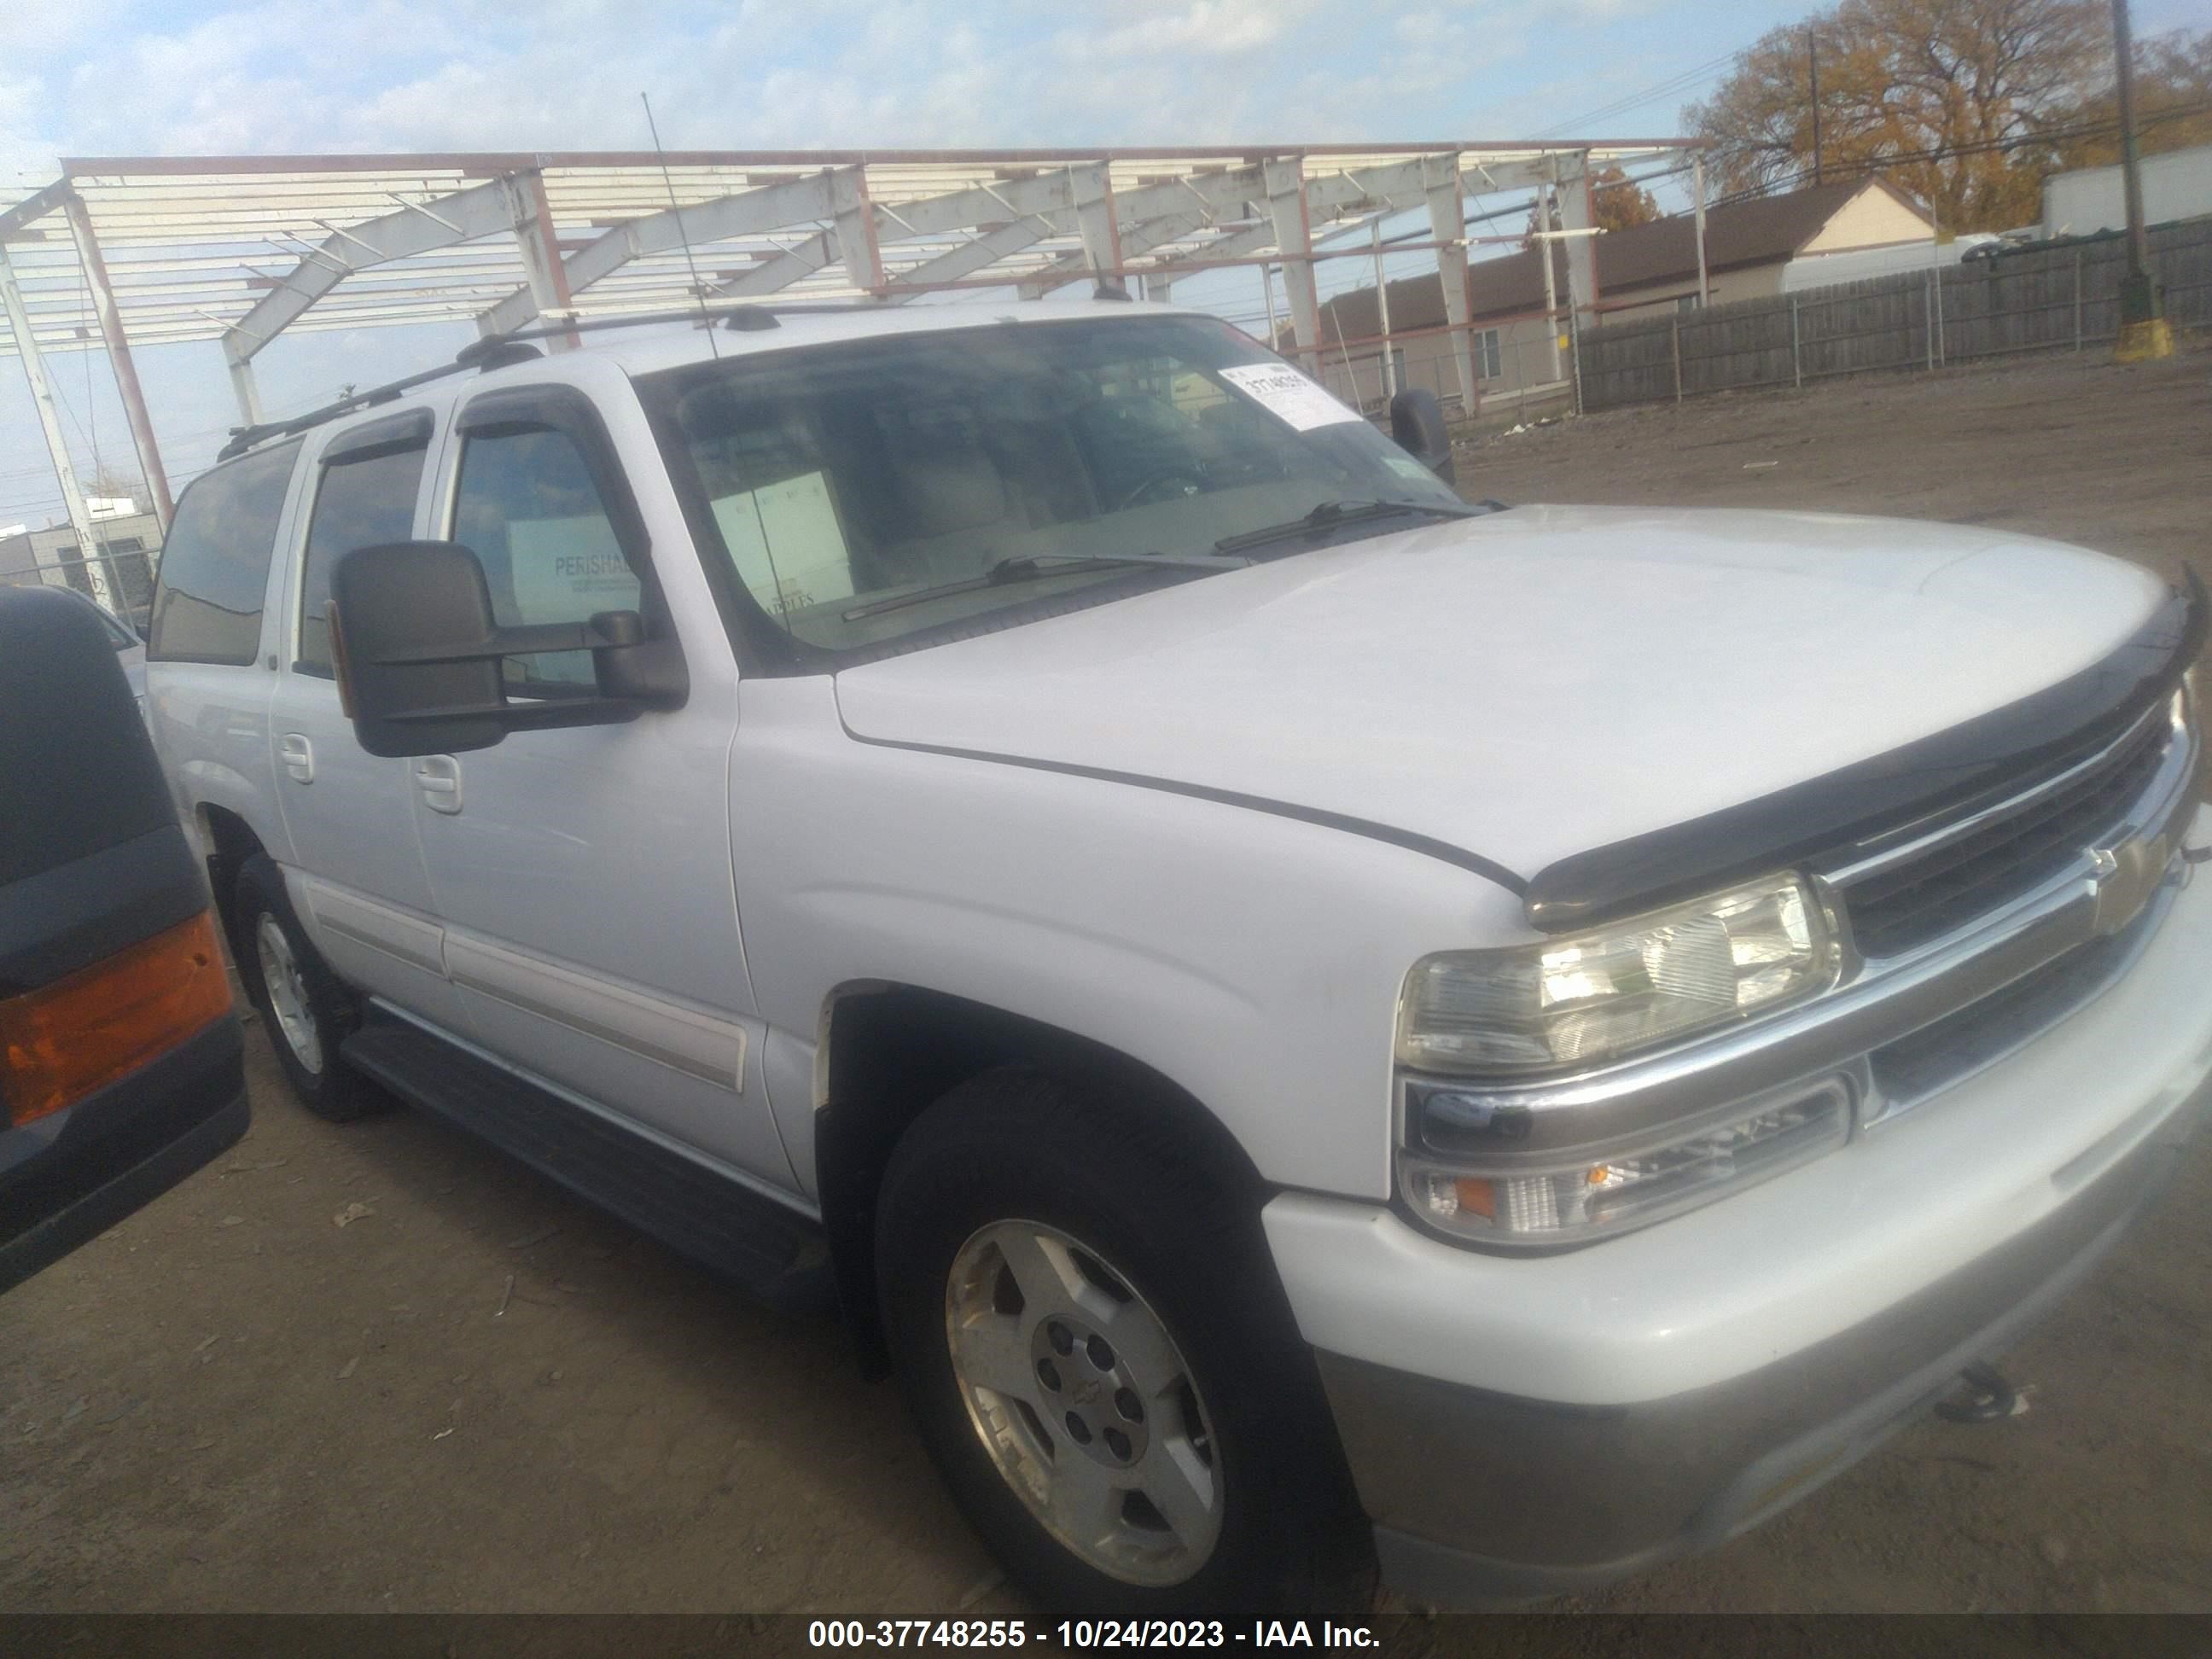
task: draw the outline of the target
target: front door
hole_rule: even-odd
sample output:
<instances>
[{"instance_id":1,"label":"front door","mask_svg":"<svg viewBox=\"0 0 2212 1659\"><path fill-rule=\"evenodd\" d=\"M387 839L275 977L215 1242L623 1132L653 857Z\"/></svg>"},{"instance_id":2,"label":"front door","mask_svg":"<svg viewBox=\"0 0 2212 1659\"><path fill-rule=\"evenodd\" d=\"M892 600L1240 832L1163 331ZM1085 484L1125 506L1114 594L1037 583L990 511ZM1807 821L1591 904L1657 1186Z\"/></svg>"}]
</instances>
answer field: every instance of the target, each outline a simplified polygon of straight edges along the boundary
<instances>
[{"instance_id":1,"label":"front door","mask_svg":"<svg viewBox=\"0 0 2212 1659\"><path fill-rule=\"evenodd\" d=\"M446 520L434 532L471 549L483 566L495 617L502 627L579 622L604 611L639 611L650 635L678 639L691 685L685 706L617 724L512 733L486 750L410 760L417 823L445 938L446 964L481 1044L510 1064L697 1152L787 1189L796 1185L768 1107L761 1070L762 1024L756 1018L739 939L731 861L726 769L735 720L735 666L664 478L647 495L625 478L593 403L568 386L490 388L461 407L447 459ZM591 657L579 651L507 660L509 697L556 699L595 690ZM617 374L599 399L632 396ZM647 546L667 550L655 567Z\"/></svg>"}]
</instances>

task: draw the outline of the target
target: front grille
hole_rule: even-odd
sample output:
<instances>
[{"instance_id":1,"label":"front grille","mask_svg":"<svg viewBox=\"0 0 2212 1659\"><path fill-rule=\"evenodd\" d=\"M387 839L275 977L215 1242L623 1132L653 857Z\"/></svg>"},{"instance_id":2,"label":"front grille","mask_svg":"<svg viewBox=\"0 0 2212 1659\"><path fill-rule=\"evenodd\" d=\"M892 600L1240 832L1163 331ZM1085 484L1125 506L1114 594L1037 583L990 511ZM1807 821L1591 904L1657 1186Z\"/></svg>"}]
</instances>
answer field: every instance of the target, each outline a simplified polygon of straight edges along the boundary
<instances>
[{"instance_id":1,"label":"front grille","mask_svg":"<svg viewBox=\"0 0 2212 1659\"><path fill-rule=\"evenodd\" d=\"M1959 928L2051 878L2122 819L2156 774L2173 734L2168 721L2154 718L2118 745L2096 766L2023 810L1850 884L1845 895L1857 948L1869 957L1893 957Z\"/></svg>"},{"instance_id":2,"label":"front grille","mask_svg":"<svg viewBox=\"0 0 2212 1659\"><path fill-rule=\"evenodd\" d=\"M1873 1052L1871 1058L1876 1089L1890 1111L1902 1110L1997 1061L2084 1006L2112 984L2140 953L2164 908L2155 901L2118 933L2078 946L1991 994Z\"/></svg>"}]
</instances>

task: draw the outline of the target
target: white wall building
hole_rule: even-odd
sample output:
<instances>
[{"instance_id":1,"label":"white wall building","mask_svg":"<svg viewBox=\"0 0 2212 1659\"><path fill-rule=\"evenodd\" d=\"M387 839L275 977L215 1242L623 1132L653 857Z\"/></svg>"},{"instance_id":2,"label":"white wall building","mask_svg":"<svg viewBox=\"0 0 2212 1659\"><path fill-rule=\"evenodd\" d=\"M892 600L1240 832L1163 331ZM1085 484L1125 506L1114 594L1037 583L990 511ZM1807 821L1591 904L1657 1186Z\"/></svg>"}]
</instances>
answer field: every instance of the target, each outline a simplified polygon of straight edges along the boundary
<instances>
[{"instance_id":1,"label":"white wall building","mask_svg":"<svg viewBox=\"0 0 2212 1659\"><path fill-rule=\"evenodd\" d=\"M2125 228L2126 222L2122 167L2112 166L2056 173L2045 182L2042 233L2046 236L2080 235ZM2147 225L2212 215L2212 145L2202 145L2146 157L2139 163Z\"/></svg>"}]
</instances>

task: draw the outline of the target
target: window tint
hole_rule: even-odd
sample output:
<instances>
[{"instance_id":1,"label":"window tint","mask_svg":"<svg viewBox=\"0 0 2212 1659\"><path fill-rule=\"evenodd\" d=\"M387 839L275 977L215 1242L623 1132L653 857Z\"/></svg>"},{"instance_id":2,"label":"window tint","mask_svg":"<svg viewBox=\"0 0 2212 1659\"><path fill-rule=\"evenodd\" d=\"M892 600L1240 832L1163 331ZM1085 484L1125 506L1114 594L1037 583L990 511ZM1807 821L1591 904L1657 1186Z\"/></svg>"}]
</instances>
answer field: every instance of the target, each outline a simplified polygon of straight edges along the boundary
<instances>
[{"instance_id":1,"label":"window tint","mask_svg":"<svg viewBox=\"0 0 2212 1659\"><path fill-rule=\"evenodd\" d=\"M296 441L217 468L194 483L179 502L163 552L150 631L149 659L245 665L253 662L258 647L264 599L284 494L300 446Z\"/></svg>"},{"instance_id":2,"label":"window tint","mask_svg":"<svg viewBox=\"0 0 2212 1659\"><path fill-rule=\"evenodd\" d=\"M332 566L338 558L356 548L409 540L412 535L416 495L427 453L427 439L419 444L341 457L337 464L324 465L309 528L303 571L300 636L295 670L326 676L331 673L326 616Z\"/></svg>"},{"instance_id":3,"label":"window tint","mask_svg":"<svg viewBox=\"0 0 2212 1659\"><path fill-rule=\"evenodd\" d=\"M540 428L471 435L465 447L455 507L453 539L472 550L483 566L495 620L504 628L581 622L597 612L640 609L641 586L626 559L585 458L567 434ZM591 654L580 651L506 659L503 671L514 688L554 690L596 686Z\"/></svg>"}]
</instances>

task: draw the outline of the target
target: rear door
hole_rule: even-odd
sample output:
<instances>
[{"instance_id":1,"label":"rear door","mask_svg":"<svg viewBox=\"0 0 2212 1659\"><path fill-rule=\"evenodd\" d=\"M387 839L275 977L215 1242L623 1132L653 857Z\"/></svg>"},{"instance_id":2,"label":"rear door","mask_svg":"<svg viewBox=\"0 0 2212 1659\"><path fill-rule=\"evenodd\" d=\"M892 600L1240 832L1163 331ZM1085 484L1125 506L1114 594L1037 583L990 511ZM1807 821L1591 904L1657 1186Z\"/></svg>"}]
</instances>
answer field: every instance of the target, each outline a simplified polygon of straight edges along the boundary
<instances>
[{"instance_id":1,"label":"rear door","mask_svg":"<svg viewBox=\"0 0 2212 1659\"><path fill-rule=\"evenodd\" d=\"M286 876L297 908L325 957L346 981L443 1025L465 1023L443 969L441 939L414 818L412 762L369 756L361 748L341 708L332 668L325 618L332 563L356 547L412 539L419 520L435 421L431 410L419 407L321 434L308 457L305 489L287 542L295 553L276 635L278 670L270 708L271 761L289 845Z\"/></svg>"},{"instance_id":2,"label":"rear door","mask_svg":"<svg viewBox=\"0 0 2212 1659\"><path fill-rule=\"evenodd\" d=\"M179 499L162 556L149 630L146 714L180 816L192 823L203 806L218 806L237 816L271 849L283 846L283 828L271 784L269 709L277 659L264 642L269 591L283 586L283 575L272 569L276 546L289 510L301 445L297 441L271 446L216 467L198 478Z\"/></svg>"},{"instance_id":3,"label":"rear door","mask_svg":"<svg viewBox=\"0 0 2212 1659\"><path fill-rule=\"evenodd\" d=\"M589 397L575 385L492 386L459 408L433 536L468 546L483 564L496 621L504 627L578 622L603 611L638 611L649 636L678 641L691 688L685 705L619 724L509 733L494 748L415 761L416 807L450 972L483 1045L519 1066L721 1163L788 1189L796 1184L769 1109L761 1073L761 1037L742 953L730 858L726 763L735 723L735 663L658 459L634 489L610 422L618 422L631 453L654 453L629 383L611 365L580 362L568 372L599 380ZM597 690L590 654L578 652L507 659L508 697L558 700Z\"/></svg>"}]
</instances>

